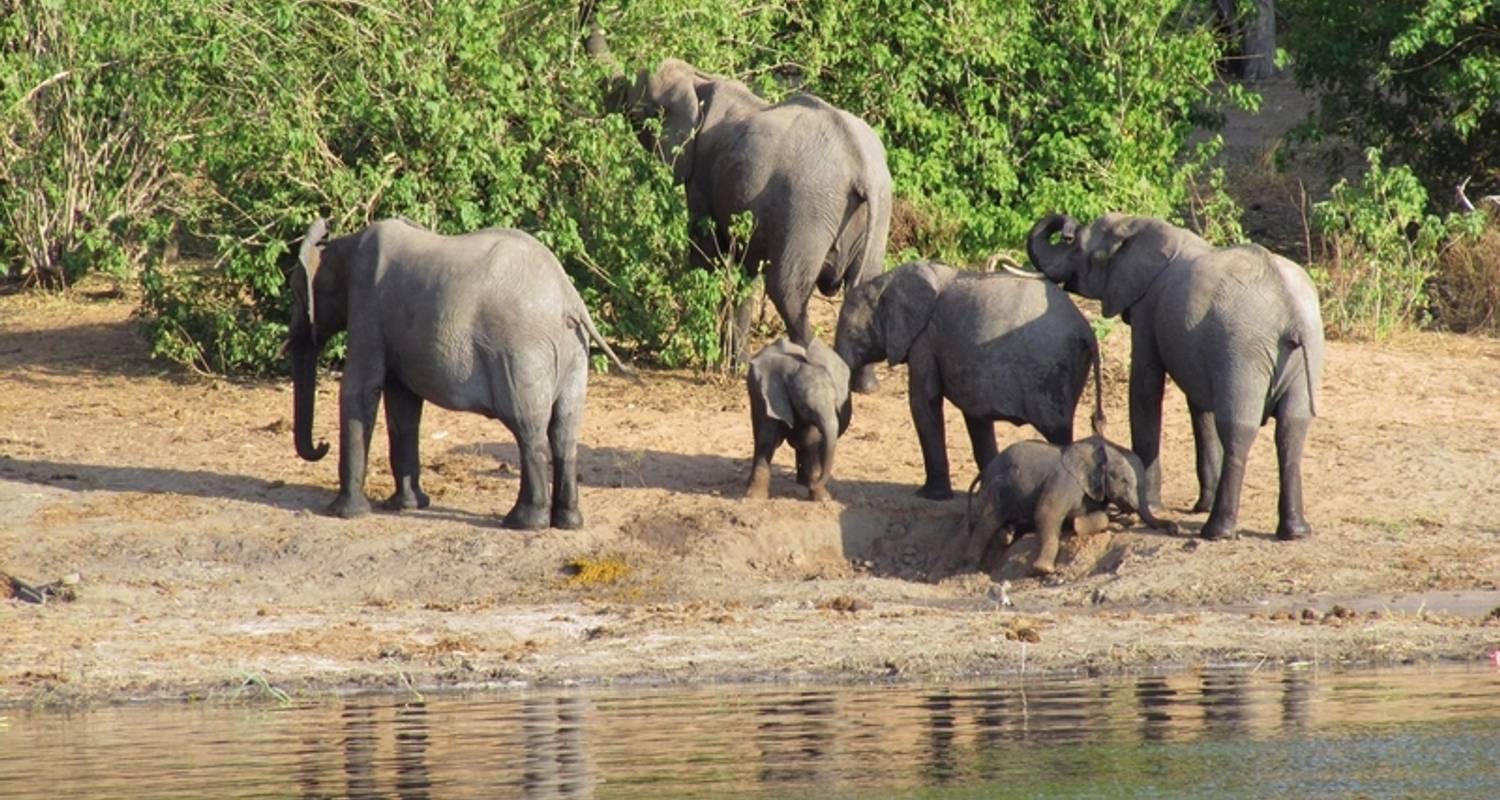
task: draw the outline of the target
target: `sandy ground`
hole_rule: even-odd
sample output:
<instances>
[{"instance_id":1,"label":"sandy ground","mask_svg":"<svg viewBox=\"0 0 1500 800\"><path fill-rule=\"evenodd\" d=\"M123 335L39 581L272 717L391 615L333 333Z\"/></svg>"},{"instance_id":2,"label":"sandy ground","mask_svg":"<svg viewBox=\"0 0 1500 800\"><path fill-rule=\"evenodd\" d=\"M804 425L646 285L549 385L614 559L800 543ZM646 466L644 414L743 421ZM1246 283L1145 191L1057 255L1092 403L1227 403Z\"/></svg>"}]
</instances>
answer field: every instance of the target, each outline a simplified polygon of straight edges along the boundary
<instances>
[{"instance_id":1,"label":"sandy ground","mask_svg":"<svg viewBox=\"0 0 1500 800\"><path fill-rule=\"evenodd\" d=\"M78 600L40 605L0 598L0 704L216 694L266 682L286 690L569 682L928 678L1039 670L1096 672L1211 663L1368 662L1483 658L1500 644L1500 522L1500 342L1424 333L1381 345L1333 343L1305 469L1313 540L1275 542L1276 469L1269 427L1252 455L1239 539L1215 544L1134 527L1069 540L1061 586L1016 576L1023 554L982 565L965 562L953 541L963 522L963 500L935 503L913 496L922 472L901 369L883 371L880 392L857 398L853 425L841 445L829 504L800 500L783 450L770 501L741 500L750 447L747 401L741 381L648 371L641 386L610 375L594 375L582 439L583 531L518 533L497 526L518 489L516 447L500 423L428 407L422 433L422 464L432 509L344 521L319 514L336 489L336 457L304 464L292 452L290 386L197 378L148 359L127 301L74 292L68 297L0 296L0 570L36 583L78 573ZM1184 513L1195 495L1190 428L1180 393L1169 388L1164 441L1165 503L1190 534L1205 518ZM1129 333L1121 326L1106 340L1107 404L1117 438L1128 438L1123 384ZM960 418L950 406L948 438L956 485L975 473ZM378 500L391 491L383 429L376 431L368 493ZM324 376L315 433L336 442L336 380ZM994 603L996 580L1009 577L1013 610ZM1001 445L1035 432L999 425ZM825 337L834 311L820 303Z\"/></svg>"}]
</instances>

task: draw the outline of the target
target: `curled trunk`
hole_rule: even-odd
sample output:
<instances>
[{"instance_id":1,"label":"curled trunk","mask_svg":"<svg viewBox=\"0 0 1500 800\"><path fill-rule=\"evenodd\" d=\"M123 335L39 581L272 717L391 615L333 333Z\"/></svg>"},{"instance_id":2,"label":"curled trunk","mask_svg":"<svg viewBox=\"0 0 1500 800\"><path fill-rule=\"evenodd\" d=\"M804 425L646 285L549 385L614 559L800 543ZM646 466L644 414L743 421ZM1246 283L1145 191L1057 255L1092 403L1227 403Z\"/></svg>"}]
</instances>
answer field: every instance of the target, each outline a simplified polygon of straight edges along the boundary
<instances>
[{"instance_id":1,"label":"curled trunk","mask_svg":"<svg viewBox=\"0 0 1500 800\"><path fill-rule=\"evenodd\" d=\"M1035 267L1054 281L1065 281L1070 277L1065 259L1068 249L1066 243L1054 244L1051 240L1052 236L1061 232L1066 238L1076 230L1077 223L1065 214L1053 213L1038 221L1033 227L1027 239L1027 248L1028 258Z\"/></svg>"},{"instance_id":2,"label":"curled trunk","mask_svg":"<svg viewBox=\"0 0 1500 800\"><path fill-rule=\"evenodd\" d=\"M293 345L292 351L294 394L294 437L297 454L304 460L317 461L324 457L330 448L326 440L314 446L312 436L312 424L314 415L316 387L316 370L319 353L317 347L307 341Z\"/></svg>"}]
</instances>

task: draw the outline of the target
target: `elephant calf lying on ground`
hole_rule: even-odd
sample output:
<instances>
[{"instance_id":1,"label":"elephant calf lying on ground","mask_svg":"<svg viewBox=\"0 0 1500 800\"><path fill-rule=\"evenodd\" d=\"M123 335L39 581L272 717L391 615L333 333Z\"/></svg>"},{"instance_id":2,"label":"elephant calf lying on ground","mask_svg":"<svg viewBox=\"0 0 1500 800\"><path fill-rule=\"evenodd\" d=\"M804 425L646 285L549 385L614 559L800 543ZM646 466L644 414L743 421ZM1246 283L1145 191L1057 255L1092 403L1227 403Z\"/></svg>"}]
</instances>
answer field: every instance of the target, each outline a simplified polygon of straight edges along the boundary
<instances>
[{"instance_id":1,"label":"elephant calf lying on ground","mask_svg":"<svg viewBox=\"0 0 1500 800\"><path fill-rule=\"evenodd\" d=\"M753 466L746 497L762 499L768 497L771 457L782 442L790 440L796 451L797 481L809 489L809 498L818 501L830 499L826 486L831 473L837 439L846 431L851 417L850 370L843 360L832 350L816 339L806 348L783 338L764 348L750 360L747 380L754 436Z\"/></svg>"},{"instance_id":2,"label":"elephant calf lying on ground","mask_svg":"<svg viewBox=\"0 0 1500 800\"><path fill-rule=\"evenodd\" d=\"M1015 534L1034 530L1041 538L1041 546L1032 567L1033 574L1045 576L1054 573L1063 524L1071 521L1077 533L1101 531L1108 523L1106 510L1110 503L1125 511L1139 513L1147 524L1176 534L1177 524L1158 519L1150 512L1146 494L1148 488L1142 463L1135 454L1097 435L1064 446L1037 441L1017 441L998 454L969 487L969 540L984 542L985 550L997 537L1003 546L1009 546ZM979 506L977 525L971 513L977 485Z\"/></svg>"},{"instance_id":3,"label":"elephant calf lying on ground","mask_svg":"<svg viewBox=\"0 0 1500 800\"><path fill-rule=\"evenodd\" d=\"M418 450L420 421L424 400L452 410L477 412L505 423L517 440L521 461L520 494L503 523L510 528L580 527L575 451L586 391L590 338L625 370L594 327L584 303L553 254L533 237L519 230L494 228L457 236L443 236L401 219L382 220L345 236L329 238L324 219L313 222L302 243L299 268L292 277L294 301L288 342L293 364L295 448L300 457L314 462L326 455L328 443L313 446L312 429L317 361L324 346L336 333L347 330L347 354L340 390L339 492L328 511L349 518L370 511L363 487L375 412L383 394L396 491L385 504L392 510L427 507L429 499L420 489Z\"/></svg>"}]
</instances>

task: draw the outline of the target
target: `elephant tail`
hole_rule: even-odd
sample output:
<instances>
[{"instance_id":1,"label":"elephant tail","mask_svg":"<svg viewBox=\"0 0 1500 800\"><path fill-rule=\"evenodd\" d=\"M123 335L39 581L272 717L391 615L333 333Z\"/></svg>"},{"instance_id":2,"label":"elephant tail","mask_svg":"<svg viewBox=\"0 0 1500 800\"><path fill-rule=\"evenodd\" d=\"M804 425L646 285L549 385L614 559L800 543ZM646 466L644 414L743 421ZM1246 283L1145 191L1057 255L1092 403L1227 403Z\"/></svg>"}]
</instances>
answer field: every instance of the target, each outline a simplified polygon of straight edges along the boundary
<instances>
[{"instance_id":1,"label":"elephant tail","mask_svg":"<svg viewBox=\"0 0 1500 800\"><path fill-rule=\"evenodd\" d=\"M1102 344L1091 329L1090 343L1090 351L1094 381L1095 395L1094 410L1090 418L1092 434L1105 440L1106 417L1104 413L1102 391Z\"/></svg>"},{"instance_id":2,"label":"elephant tail","mask_svg":"<svg viewBox=\"0 0 1500 800\"><path fill-rule=\"evenodd\" d=\"M1306 389L1310 415L1316 417L1317 413L1313 384L1314 380L1307 346L1298 337L1291 340L1291 345L1301 352L1304 368L1304 384Z\"/></svg>"},{"instance_id":3,"label":"elephant tail","mask_svg":"<svg viewBox=\"0 0 1500 800\"><path fill-rule=\"evenodd\" d=\"M892 193L888 176L881 180L871 180L884 174L883 170L869 170L852 184L851 191L856 200L861 203L865 216L863 235L857 255L857 262L847 274L844 284L846 291L877 276L883 271L889 232L890 216L892 209ZM882 174L873 177L872 172Z\"/></svg>"},{"instance_id":4,"label":"elephant tail","mask_svg":"<svg viewBox=\"0 0 1500 800\"><path fill-rule=\"evenodd\" d=\"M642 383L637 371L633 368L623 363L597 329L587 311L585 309L578 317L580 323L588 334L589 339L603 350L619 371L638 385Z\"/></svg>"}]
</instances>

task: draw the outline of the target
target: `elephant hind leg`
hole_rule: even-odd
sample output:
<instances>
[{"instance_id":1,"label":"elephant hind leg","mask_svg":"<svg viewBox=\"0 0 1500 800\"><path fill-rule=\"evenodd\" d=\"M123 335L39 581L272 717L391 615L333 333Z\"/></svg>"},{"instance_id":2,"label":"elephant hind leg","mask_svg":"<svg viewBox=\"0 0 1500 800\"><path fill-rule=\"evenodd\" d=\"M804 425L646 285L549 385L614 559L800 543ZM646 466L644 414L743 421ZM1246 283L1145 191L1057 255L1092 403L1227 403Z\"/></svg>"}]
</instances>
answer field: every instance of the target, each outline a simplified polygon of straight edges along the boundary
<instances>
[{"instance_id":1,"label":"elephant hind leg","mask_svg":"<svg viewBox=\"0 0 1500 800\"><path fill-rule=\"evenodd\" d=\"M583 519L579 506L577 475L577 440L583 405L583 391L563 393L554 404L548 431L552 470L553 491L551 501L551 526L562 529L576 529L582 527Z\"/></svg>"},{"instance_id":2,"label":"elephant hind leg","mask_svg":"<svg viewBox=\"0 0 1500 800\"><path fill-rule=\"evenodd\" d=\"M514 424L507 422L517 442L521 463L521 486L515 503L501 523L504 527L516 529L534 530L548 527L551 518L550 495L549 447L546 428L534 422L518 421Z\"/></svg>"},{"instance_id":3,"label":"elephant hind leg","mask_svg":"<svg viewBox=\"0 0 1500 800\"><path fill-rule=\"evenodd\" d=\"M1304 514L1301 463L1306 436L1311 423L1311 417L1304 414L1282 412L1277 418L1275 435L1279 467L1280 487L1278 508L1279 519L1276 537L1282 540L1293 540L1306 538L1311 535L1312 529Z\"/></svg>"},{"instance_id":4,"label":"elephant hind leg","mask_svg":"<svg viewBox=\"0 0 1500 800\"><path fill-rule=\"evenodd\" d=\"M1216 427L1213 411L1193 408L1191 412L1197 463L1197 473L1199 484L1199 497L1191 510L1195 513L1205 513L1212 510L1220 478L1223 459L1223 450Z\"/></svg>"}]
</instances>

